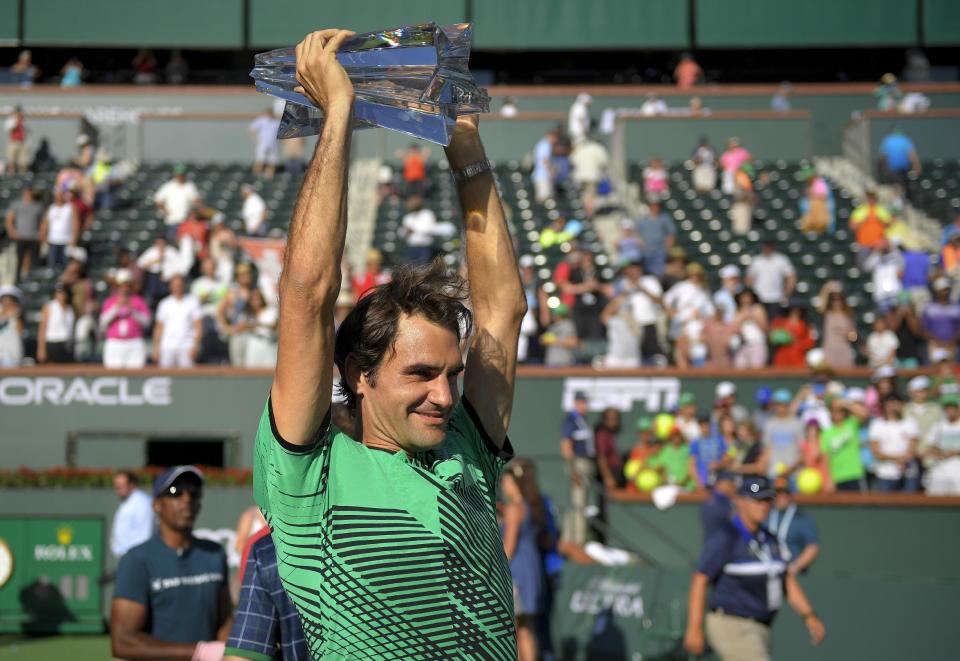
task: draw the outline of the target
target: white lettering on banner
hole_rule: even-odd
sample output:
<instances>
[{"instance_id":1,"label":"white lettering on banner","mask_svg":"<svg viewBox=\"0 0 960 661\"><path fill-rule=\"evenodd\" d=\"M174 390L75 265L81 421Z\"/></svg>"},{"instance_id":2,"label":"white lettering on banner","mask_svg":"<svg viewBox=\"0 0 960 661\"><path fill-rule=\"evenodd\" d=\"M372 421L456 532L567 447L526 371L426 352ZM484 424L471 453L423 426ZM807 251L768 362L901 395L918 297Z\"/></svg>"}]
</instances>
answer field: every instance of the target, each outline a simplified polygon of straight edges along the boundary
<instances>
[{"instance_id":1,"label":"white lettering on banner","mask_svg":"<svg viewBox=\"0 0 960 661\"><path fill-rule=\"evenodd\" d=\"M91 546L87 545L60 545L54 544L44 545L38 544L34 546L34 561L60 562L93 561L93 551Z\"/></svg>"},{"instance_id":2,"label":"white lettering on banner","mask_svg":"<svg viewBox=\"0 0 960 661\"><path fill-rule=\"evenodd\" d=\"M631 410L636 402L641 402L647 411L660 411L676 405L680 392L680 380L674 377L630 378L604 377L571 377L564 380L562 406L564 410L573 410L574 397L577 392L584 392L588 397L590 410L601 411L609 406L625 412Z\"/></svg>"},{"instance_id":3,"label":"white lettering on banner","mask_svg":"<svg viewBox=\"0 0 960 661\"><path fill-rule=\"evenodd\" d=\"M208 572L204 573L186 576L158 578L151 581L151 591L154 592L185 586L194 586L212 583L223 582L225 576L220 572Z\"/></svg>"},{"instance_id":4,"label":"white lettering on banner","mask_svg":"<svg viewBox=\"0 0 960 661\"><path fill-rule=\"evenodd\" d=\"M172 379L168 377L156 377L145 379L138 393L127 377L100 377L92 379L77 377L70 380L59 377L10 377L0 379L0 406L20 406L52 404L57 405L85 404L91 406L168 406L172 404Z\"/></svg>"},{"instance_id":5,"label":"white lettering on banner","mask_svg":"<svg viewBox=\"0 0 960 661\"><path fill-rule=\"evenodd\" d=\"M643 583L636 581L623 582L612 578L598 577L589 581L583 589L575 590L571 595L569 607L571 612L596 615L608 610L618 617L641 619L644 614L644 604L641 592Z\"/></svg>"}]
</instances>

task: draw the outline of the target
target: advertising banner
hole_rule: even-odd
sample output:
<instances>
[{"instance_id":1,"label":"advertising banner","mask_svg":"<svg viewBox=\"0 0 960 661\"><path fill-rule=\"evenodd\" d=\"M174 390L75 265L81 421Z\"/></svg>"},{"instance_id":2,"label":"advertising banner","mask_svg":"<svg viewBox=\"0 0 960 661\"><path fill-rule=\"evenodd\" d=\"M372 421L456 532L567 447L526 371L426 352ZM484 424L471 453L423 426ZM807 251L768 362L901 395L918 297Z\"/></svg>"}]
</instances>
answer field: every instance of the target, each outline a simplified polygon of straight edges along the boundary
<instances>
[{"instance_id":1,"label":"advertising banner","mask_svg":"<svg viewBox=\"0 0 960 661\"><path fill-rule=\"evenodd\" d=\"M0 633L27 633L34 634L102 632L100 579L104 564L104 522L102 517L28 517L0 516Z\"/></svg>"}]
</instances>

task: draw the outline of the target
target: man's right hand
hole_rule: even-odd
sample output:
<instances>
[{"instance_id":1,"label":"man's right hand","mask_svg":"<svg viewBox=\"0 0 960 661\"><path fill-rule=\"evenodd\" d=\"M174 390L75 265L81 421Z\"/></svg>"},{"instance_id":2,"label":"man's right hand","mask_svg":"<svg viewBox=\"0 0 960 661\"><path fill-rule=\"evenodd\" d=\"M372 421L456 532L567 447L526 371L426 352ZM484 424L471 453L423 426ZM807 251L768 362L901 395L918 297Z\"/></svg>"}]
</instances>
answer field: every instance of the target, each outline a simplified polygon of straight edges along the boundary
<instances>
[{"instance_id":1,"label":"man's right hand","mask_svg":"<svg viewBox=\"0 0 960 661\"><path fill-rule=\"evenodd\" d=\"M703 654L705 647L705 643L703 631L700 629L688 629L685 635L683 644L685 650L694 655L699 655Z\"/></svg>"},{"instance_id":2,"label":"man's right hand","mask_svg":"<svg viewBox=\"0 0 960 661\"><path fill-rule=\"evenodd\" d=\"M296 47L296 80L301 85L294 90L307 96L313 104L329 115L332 108L342 105L349 107L354 100L354 88L345 70L336 58L337 51L344 40L355 35L351 30L327 29L308 34Z\"/></svg>"}]
</instances>

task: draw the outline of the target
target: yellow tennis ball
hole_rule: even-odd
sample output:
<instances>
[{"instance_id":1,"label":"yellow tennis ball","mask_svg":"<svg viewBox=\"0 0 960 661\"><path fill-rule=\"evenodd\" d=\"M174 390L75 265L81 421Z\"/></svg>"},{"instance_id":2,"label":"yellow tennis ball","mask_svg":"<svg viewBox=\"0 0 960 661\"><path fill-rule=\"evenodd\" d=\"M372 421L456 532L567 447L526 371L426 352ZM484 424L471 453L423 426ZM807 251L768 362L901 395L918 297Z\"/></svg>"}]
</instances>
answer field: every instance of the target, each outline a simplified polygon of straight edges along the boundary
<instances>
[{"instance_id":1,"label":"yellow tennis ball","mask_svg":"<svg viewBox=\"0 0 960 661\"><path fill-rule=\"evenodd\" d=\"M636 479L643 467L644 462L640 459L635 458L627 461L624 468L624 474L628 481L632 481Z\"/></svg>"},{"instance_id":2,"label":"yellow tennis ball","mask_svg":"<svg viewBox=\"0 0 960 661\"><path fill-rule=\"evenodd\" d=\"M638 489L645 492L651 491L660 485L660 477L658 472L652 469L647 468L640 471L640 472L636 479L635 483Z\"/></svg>"},{"instance_id":3,"label":"yellow tennis ball","mask_svg":"<svg viewBox=\"0 0 960 661\"><path fill-rule=\"evenodd\" d=\"M778 476L785 474L787 471L787 465L783 462L777 462L775 465L775 474Z\"/></svg>"},{"instance_id":4,"label":"yellow tennis ball","mask_svg":"<svg viewBox=\"0 0 960 661\"><path fill-rule=\"evenodd\" d=\"M808 467L800 471L797 477L797 486L800 493L806 495L814 495L820 492L823 485L823 481L820 472L813 468Z\"/></svg>"},{"instance_id":5,"label":"yellow tennis ball","mask_svg":"<svg viewBox=\"0 0 960 661\"><path fill-rule=\"evenodd\" d=\"M737 456L737 449L732 446L727 449L726 455L731 458L736 458Z\"/></svg>"},{"instance_id":6,"label":"yellow tennis ball","mask_svg":"<svg viewBox=\"0 0 960 661\"><path fill-rule=\"evenodd\" d=\"M675 424L675 419L673 415L665 413L661 413L654 417L654 432L656 437L661 440L666 440L669 436Z\"/></svg>"}]
</instances>

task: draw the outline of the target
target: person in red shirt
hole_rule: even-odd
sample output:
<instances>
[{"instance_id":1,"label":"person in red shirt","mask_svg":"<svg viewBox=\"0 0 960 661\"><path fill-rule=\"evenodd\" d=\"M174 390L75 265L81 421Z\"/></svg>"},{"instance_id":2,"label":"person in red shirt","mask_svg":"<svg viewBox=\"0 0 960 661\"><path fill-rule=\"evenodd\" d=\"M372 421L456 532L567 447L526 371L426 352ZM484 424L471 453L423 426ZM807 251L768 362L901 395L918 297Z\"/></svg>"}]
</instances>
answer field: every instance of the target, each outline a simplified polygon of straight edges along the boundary
<instances>
[{"instance_id":1,"label":"person in red shirt","mask_svg":"<svg viewBox=\"0 0 960 661\"><path fill-rule=\"evenodd\" d=\"M29 157L26 145L27 129L24 114L21 106L17 105L14 109L13 114L6 120L4 127L7 134L6 160L12 174L28 172Z\"/></svg>"},{"instance_id":2,"label":"person in red shirt","mask_svg":"<svg viewBox=\"0 0 960 661\"><path fill-rule=\"evenodd\" d=\"M772 322L770 335L774 345L778 347L774 355L773 365L779 367L804 367L806 353L816 345L810 326L806 322L804 308L798 304L792 303L789 308L786 316L777 318ZM778 337L782 338L782 343L776 341ZM789 334L790 342L786 341Z\"/></svg>"},{"instance_id":3,"label":"person in red shirt","mask_svg":"<svg viewBox=\"0 0 960 661\"><path fill-rule=\"evenodd\" d=\"M82 186L79 181L73 181L68 191L68 198L73 208L80 225L80 232L91 230L94 218L93 207L86 202L83 197Z\"/></svg>"},{"instance_id":4,"label":"person in red shirt","mask_svg":"<svg viewBox=\"0 0 960 661\"><path fill-rule=\"evenodd\" d=\"M397 157L403 162L402 173L405 186L405 196L417 195L422 196L426 194L429 182L427 175L426 164L431 152L428 148L422 148L414 143L409 145L408 150L397 152Z\"/></svg>"},{"instance_id":5,"label":"person in red shirt","mask_svg":"<svg viewBox=\"0 0 960 661\"><path fill-rule=\"evenodd\" d=\"M620 411L609 406L602 412L600 420L594 431L595 447L599 474L606 489L614 489L620 487L624 483L623 468L623 463L617 443L617 438L621 428L621 416Z\"/></svg>"},{"instance_id":6,"label":"person in red shirt","mask_svg":"<svg viewBox=\"0 0 960 661\"><path fill-rule=\"evenodd\" d=\"M361 273L354 276L351 281L352 289L358 301L375 287L388 283L391 279L391 274L389 270L382 269L383 256L379 250L373 248L368 250L366 255L365 270Z\"/></svg>"},{"instance_id":7,"label":"person in red shirt","mask_svg":"<svg viewBox=\"0 0 960 661\"><path fill-rule=\"evenodd\" d=\"M188 216L179 226L176 234L177 246L180 246L184 237L189 237L192 242L192 249L195 261L199 262L206 258L208 254L208 245L207 241L209 230L207 222L201 219L196 210L191 210Z\"/></svg>"}]
</instances>

